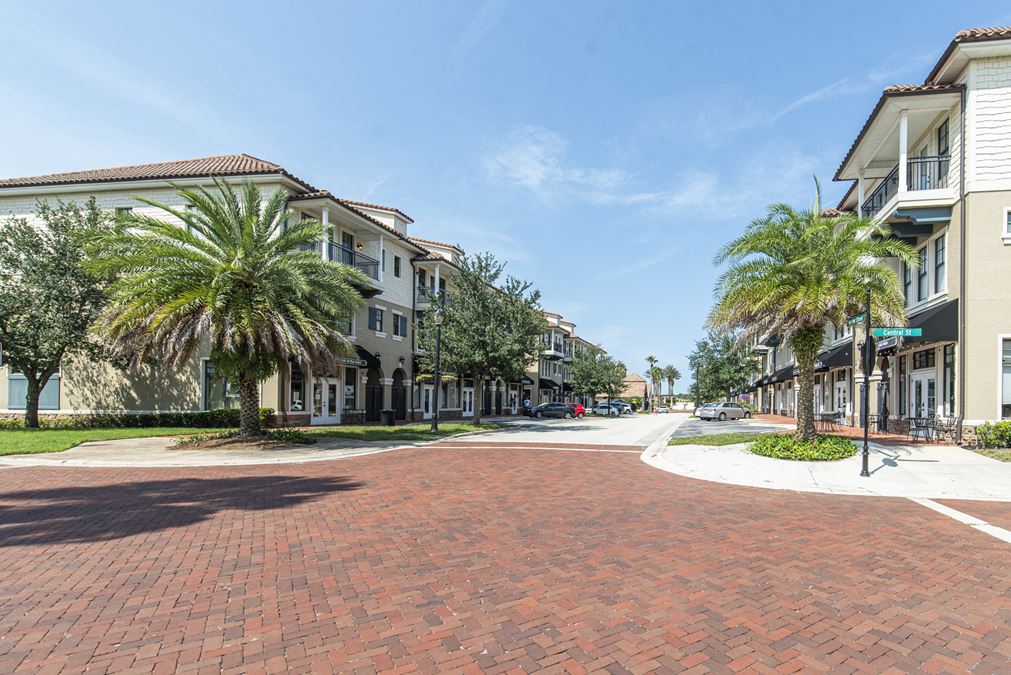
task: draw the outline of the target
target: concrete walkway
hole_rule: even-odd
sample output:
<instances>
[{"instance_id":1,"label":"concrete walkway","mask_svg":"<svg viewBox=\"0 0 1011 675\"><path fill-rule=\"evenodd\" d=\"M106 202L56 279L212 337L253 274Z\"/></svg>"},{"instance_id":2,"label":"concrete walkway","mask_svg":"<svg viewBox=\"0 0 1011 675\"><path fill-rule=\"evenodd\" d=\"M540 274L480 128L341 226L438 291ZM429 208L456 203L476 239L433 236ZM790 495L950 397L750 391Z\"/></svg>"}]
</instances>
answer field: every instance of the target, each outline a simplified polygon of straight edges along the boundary
<instances>
[{"instance_id":1,"label":"concrete walkway","mask_svg":"<svg viewBox=\"0 0 1011 675\"><path fill-rule=\"evenodd\" d=\"M1011 463L1004 463L955 446L939 445L895 447L871 444L870 478L860 477L861 452L845 460L822 462L800 462L763 457L747 453L747 443L720 447L697 445L668 446L656 445L643 454L643 460L654 467L683 476L722 483L763 488L848 495L863 495L933 499L962 499L1011 502Z\"/></svg>"}]
</instances>

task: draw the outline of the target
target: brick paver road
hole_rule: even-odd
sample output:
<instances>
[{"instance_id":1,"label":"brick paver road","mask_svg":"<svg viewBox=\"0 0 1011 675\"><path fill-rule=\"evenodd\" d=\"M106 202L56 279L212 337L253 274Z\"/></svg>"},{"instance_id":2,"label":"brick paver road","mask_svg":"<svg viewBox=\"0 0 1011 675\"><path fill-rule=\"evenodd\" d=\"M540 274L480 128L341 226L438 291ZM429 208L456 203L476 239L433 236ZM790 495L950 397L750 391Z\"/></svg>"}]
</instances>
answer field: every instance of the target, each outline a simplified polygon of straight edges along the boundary
<instances>
[{"instance_id":1,"label":"brick paver road","mask_svg":"<svg viewBox=\"0 0 1011 675\"><path fill-rule=\"evenodd\" d=\"M138 469L0 468L0 671L106 671L299 672L600 670L609 672L781 670L1007 672L1011 661L1011 552L1006 544L907 500L796 494L692 481L649 468L632 452L576 452L534 448L474 449L448 445L340 461L268 467L142 470Z\"/></svg>"}]
</instances>

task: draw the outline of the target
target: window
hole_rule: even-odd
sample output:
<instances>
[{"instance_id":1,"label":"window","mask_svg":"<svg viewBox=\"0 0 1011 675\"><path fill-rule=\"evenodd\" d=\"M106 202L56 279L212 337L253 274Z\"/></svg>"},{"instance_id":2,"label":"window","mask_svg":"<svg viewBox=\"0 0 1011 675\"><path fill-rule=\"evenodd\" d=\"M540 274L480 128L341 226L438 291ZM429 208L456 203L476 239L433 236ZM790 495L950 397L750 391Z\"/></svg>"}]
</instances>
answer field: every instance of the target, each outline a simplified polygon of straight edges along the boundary
<instances>
[{"instance_id":1,"label":"window","mask_svg":"<svg viewBox=\"0 0 1011 675\"><path fill-rule=\"evenodd\" d=\"M394 256L394 275L397 279L401 277L401 256Z\"/></svg>"},{"instance_id":2,"label":"window","mask_svg":"<svg viewBox=\"0 0 1011 675\"><path fill-rule=\"evenodd\" d=\"M1001 419L1011 419L1011 339L1002 339L1002 381Z\"/></svg>"},{"instance_id":3,"label":"window","mask_svg":"<svg viewBox=\"0 0 1011 675\"><path fill-rule=\"evenodd\" d=\"M903 280L904 294L906 305L908 306L912 304L911 288L912 280L912 271L909 265L904 264Z\"/></svg>"},{"instance_id":4,"label":"window","mask_svg":"<svg viewBox=\"0 0 1011 675\"><path fill-rule=\"evenodd\" d=\"M407 317L399 314L393 314L393 336L406 337L407 335Z\"/></svg>"},{"instance_id":5,"label":"window","mask_svg":"<svg viewBox=\"0 0 1011 675\"><path fill-rule=\"evenodd\" d=\"M383 310L375 307L369 307L369 329L378 332L383 332Z\"/></svg>"},{"instance_id":6,"label":"window","mask_svg":"<svg viewBox=\"0 0 1011 675\"><path fill-rule=\"evenodd\" d=\"M352 367L345 368L344 393L344 410L353 410L357 408L356 401L357 369Z\"/></svg>"},{"instance_id":7,"label":"window","mask_svg":"<svg viewBox=\"0 0 1011 675\"><path fill-rule=\"evenodd\" d=\"M25 410L27 401L27 379L22 373L15 371L12 366L8 374L8 410ZM61 374L58 370L46 383L39 395L39 410L59 410L60 384Z\"/></svg>"},{"instance_id":8,"label":"window","mask_svg":"<svg viewBox=\"0 0 1011 675\"><path fill-rule=\"evenodd\" d=\"M946 246L946 236L942 235L934 241L934 293L943 292L946 288L945 268Z\"/></svg>"},{"instance_id":9,"label":"window","mask_svg":"<svg viewBox=\"0 0 1011 675\"><path fill-rule=\"evenodd\" d=\"M292 363L290 369L290 403L289 410L293 412L299 412L304 410L305 403L304 376L298 363Z\"/></svg>"},{"instance_id":10,"label":"window","mask_svg":"<svg viewBox=\"0 0 1011 675\"><path fill-rule=\"evenodd\" d=\"M955 348L954 344L949 344L944 346L943 357L943 383L942 398L944 402L946 415L954 415L955 405Z\"/></svg>"},{"instance_id":11,"label":"window","mask_svg":"<svg viewBox=\"0 0 1011 675\"><path fill-rule=\"evenodd\" d=\"M928 271L928 254L927 247L925 246L919 250L919 263L917 287L917 300L922 301L926 300L929 294Z\"/></svg>"},{"instance_id":12,"label":"window","mask_svg":"<svg viewBox=\"0 0 1011 675\"><path fill-rule=\"evenodd\" d=\"M204 410L213 410L237 408L239 403L239 392L233 388L229 380L216 371L214 364L209 360L204 360Z\"/></svg>"},{"instance_id":13,"label":"window","mask_svg":"<svg viewBox=\"0 0 1011 675\"><path fill-rule=\"evenodd\" d=\"M900 415L903 415L906 409L906 357L901 355L898 359L898 371L899 375L898 388L898 408Z\"/></svg>"},{"instance_id":14,"label":"window","mask_svg":"<svg viewBox=\"0 0 1011 675\"><path fill-rule=\"evenodd\" d=\"M1006 208L1004 214L1004 219L1002 235L1005 239L1011 239L1011 208Z\"/></svg>"},{"instance_id":15,"label":"window","mask_svg":"<svg viewBox=\"0 0 1011 675\"><path fill-rule=\"evenodd\" d=\"M913 353L913 369L915 370L934 367L936 362L936 357L934 349L925 349Z\"/></svg>"}]
</instances>

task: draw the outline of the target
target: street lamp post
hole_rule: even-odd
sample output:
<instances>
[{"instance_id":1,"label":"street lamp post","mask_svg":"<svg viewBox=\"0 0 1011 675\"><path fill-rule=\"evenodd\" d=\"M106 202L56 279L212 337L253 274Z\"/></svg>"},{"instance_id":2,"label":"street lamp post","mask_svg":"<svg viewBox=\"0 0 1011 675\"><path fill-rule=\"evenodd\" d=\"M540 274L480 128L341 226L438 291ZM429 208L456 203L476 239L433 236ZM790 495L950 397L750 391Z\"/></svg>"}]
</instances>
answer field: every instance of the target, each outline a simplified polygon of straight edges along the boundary
<instances>
[{"instance_id":1,"label":"street lamp post","mask_svg":"<svg viewBox=\"0 0 1011 675\"><path fill-rule=\"evenodd\" d=\"M437 432L439 419L440 409L441 371L441 330L444 318L443 311L441 307L436 310L434 318L436 328L435 347L434 379L433 410L431 426L431 432Z\"/></svg>"},{"instance_id":2,"label":"street lamp post","mask_svg":"<svg viewBox=\"0 0 1011 675\"><path fill-rule=\"evenodd\" d=\"M866 301L864 322L865 326L864 353L864 361L863 365L864 379L862 412L864 431L862 454L862 467L860 475L864 477L870 477L869 464L869 410L870 392L869 383L870 371L873 366L873 361L871 331L871 291L869 283L866 288Z\"/></svg>"}]
</instances>

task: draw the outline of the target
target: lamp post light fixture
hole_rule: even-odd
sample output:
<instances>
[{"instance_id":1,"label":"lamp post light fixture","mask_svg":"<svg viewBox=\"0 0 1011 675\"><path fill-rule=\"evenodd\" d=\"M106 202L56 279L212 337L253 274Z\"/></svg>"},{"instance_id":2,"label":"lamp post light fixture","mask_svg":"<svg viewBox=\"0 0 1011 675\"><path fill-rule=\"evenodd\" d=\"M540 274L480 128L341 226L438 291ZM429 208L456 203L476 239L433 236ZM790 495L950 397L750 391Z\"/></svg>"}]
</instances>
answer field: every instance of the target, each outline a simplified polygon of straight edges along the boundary
<instances>
[{"instance_id":1,"label":"lamp post light fixture","mask_svg":"<svg viewBox=\"0 0 1011 675\"><path fill-rule=\"evenodd\" d=\"M869 280L867 280L864 317L865 331L863 362L864 380L862 408L862 419L864 428L861 477L870 477L869 464L869 431L870 417L869 413L870 393L869 379L870 371L873 367L874 361L873 347L874 343L871 336L871 289Z\"/></svg>"},{"instance_id":2,"label":"lamp post light fixture","mask_svg":"<svg viewBox=\"0 0 1011 675\"><path fill-rule=\"evenodd\" d=\"M443 310L441 307L436 310L434 317L434 322L436 327L435 348L434 377L433 408L431 427L432 432L438 432L441 382L441 331L444 318Z\"/></svg>"}]
</instances>

